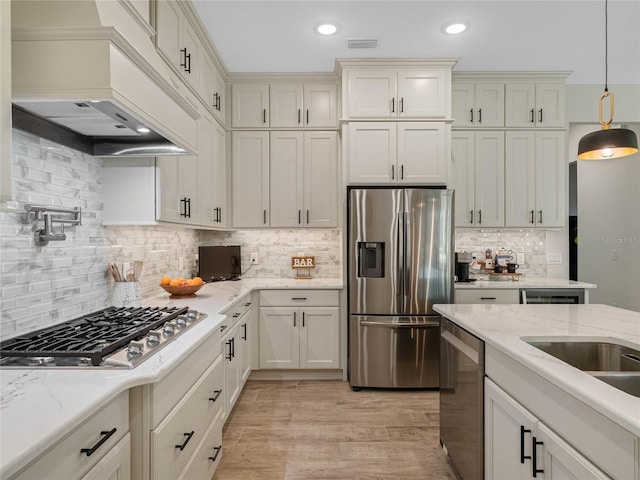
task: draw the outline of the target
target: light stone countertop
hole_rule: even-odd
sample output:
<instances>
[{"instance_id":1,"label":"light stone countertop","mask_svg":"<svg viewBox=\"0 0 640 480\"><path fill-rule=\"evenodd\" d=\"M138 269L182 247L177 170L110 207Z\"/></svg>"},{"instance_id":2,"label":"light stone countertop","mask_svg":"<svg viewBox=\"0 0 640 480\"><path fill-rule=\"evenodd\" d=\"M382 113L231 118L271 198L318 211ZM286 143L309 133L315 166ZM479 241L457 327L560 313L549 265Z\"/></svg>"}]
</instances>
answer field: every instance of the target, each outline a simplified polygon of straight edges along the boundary
<instances>
[{"instance_id":1,"label":"light stone countertop","mask_svg":"<svg viewBox=\"0 0 640 480\"><path fill-rule=\"evenodd\" d=\"M640 399L625 393L557 359L526 343L521 337L565 337L560 340L568 340L587 337L591 340L602 339L609 341L613 339L627 346L640 350L640 313L600 304L580 305L487 305L467 304L463 305L436 305L435 310L513 359L627 430L640 437Z\"/></svg>"},{"instance_id":2,"label":"light stone countertop","mask_svg":"<svg viewBox=\"0 0 640 480\"><path fill-rule=\"evenodd\" d=\"M267 289L343 289L343 279L322 279L302 280L274 278L270 279L245 279L238 281L219 282L205 285L195 297L173 300L158 287L159 295L142 300L144 306L188 306L208 314L208 318L197 324L139 365L133 369L0 369L0 478L7 478L21 469L78 426L93 413L127 389L144 384L157 382L214 332L224 317L218 313L226 309L240 297L254 290Z\"/></svg>"},{"instance_id":3,"label":"light stone countertop","mask_svg":"<svg viewBox=\"0 0 640 480\"><path fill-rule=\"evenodd\" d=\"M595 284L581 282L564 279L554 278L527 278L521 275L520 280L515 281L511 280L477 280L473 282L463 282L455 283L455 288L460 290L467 289L473 290L476 289L509 289L532 288L558 288L581 289L591 289L596 288Z\"/></svg>"}]
</instances>

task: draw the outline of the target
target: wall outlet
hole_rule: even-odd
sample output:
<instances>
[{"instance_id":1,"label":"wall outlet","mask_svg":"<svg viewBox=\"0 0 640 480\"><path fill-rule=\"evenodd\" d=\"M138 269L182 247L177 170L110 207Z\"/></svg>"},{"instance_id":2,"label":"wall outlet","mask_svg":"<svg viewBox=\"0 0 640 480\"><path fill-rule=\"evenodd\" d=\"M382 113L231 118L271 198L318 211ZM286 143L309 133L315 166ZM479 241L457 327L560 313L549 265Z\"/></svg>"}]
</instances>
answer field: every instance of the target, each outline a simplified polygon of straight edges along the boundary
<instances>
[{"instance_id":1,"label":"wall outlet","mask_svg":"<svg viewBox=\"0 0 640 480\"><path fill-rule=\"evenodd\" d=\"M256 252L252 252L250 255L250 263L254 264L252 265L256 265L259 263L258 256Z\"/></svg>"},{"instance_id":2,"label":"wall outlet","mask_svg":"<svg viewBox=\"0 0 640 480\"><path fill-rule=\"evenodd\" d=\"M563 263L562 253L558 252L548 252L546 256L546 263L549 265L559 265Z\"/></svg>"}]
</instances>

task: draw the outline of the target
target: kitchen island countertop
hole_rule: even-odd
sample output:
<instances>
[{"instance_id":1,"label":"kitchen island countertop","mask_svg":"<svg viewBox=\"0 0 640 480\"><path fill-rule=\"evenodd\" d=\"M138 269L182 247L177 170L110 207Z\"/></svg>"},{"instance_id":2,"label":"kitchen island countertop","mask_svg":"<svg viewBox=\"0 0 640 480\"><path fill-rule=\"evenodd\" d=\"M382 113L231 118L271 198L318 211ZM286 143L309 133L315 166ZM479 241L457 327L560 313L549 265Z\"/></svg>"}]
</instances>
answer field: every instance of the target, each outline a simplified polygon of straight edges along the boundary
<instances>
[{"instance_id":1,"label":"kitchen island countertop","mask_svg":"<svg viewBox=\"0 0 640 480\"><path fill-rule=\"evenodd\" d=\"M526 343L521 337L537 337L539 341L546 337L560 337L564 340L585 339L615 341L640 350L640 313L600 304L580 305L553 305L549 304L527 305L488 305L466 304L461 305L436 305L435 310L506 355L600 413L630 432L640 437L640 398L627 394L557 359Z\"/></svg>"},{"instance_id":2,"label":"kitchen island countertop","mask_svg":"<svg viewBox=\"0 0 640 480\"><path fill-rule=\"evenodd\" d=\"M193 297L172 299L158 287L159 295L142 300L144 306L188 306L208 314L208 318L194 326L134 369L91 368L65 369L0 369L0 478L7 478L16 473L79 425L93 413L105 405L123 391L136 386L159 381L184 358L197 347L217 328L224 317L220 313L242 296L254 290L271 289L343 289L343 282L341 278L327 279L297 280L286 278L258 278L207 284Z\"/></svg>"}]
</instances>

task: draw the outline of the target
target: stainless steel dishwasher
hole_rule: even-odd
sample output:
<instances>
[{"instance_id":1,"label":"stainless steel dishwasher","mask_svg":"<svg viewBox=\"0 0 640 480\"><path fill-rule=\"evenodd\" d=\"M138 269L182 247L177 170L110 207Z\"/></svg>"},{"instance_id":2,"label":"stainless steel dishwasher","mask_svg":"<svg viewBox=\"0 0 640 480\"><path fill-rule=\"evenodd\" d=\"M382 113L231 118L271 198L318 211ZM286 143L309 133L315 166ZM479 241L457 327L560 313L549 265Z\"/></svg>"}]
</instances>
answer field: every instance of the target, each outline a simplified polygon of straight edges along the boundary
<instances>
[{"instance_id":1,"label":"stainless steel dishwasher","mask_svg":"<svg viewBox=\"0 0 640 480\"><path fill-rule=\"evenodd\" d=\"M464 480L483 480L484 461L483 440L483 412L484 342L447 319L443 317L441 321L440 352L440 441L448 456L453 467Z\"/></svg>"}]
</instances>

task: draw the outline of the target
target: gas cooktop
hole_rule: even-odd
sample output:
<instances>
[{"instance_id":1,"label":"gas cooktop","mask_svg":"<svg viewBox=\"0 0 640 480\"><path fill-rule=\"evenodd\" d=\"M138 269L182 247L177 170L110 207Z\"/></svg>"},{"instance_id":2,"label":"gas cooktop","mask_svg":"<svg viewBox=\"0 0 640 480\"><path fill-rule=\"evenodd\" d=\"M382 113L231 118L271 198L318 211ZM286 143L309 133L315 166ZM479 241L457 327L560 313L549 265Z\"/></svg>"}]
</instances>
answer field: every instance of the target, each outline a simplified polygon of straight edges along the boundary
<instances>
[{"instance_id":1,"label":"gas cooktop","mask_svg":"<svg viewBox=\"0 0 640 480\"><path fill-rule=\"evenodd\" d=\"M110 367L133 368L207 316L189 308L111 307L56 325L0 342L0 367L6 368L75 367Z\"/></svg>"}]
</instances>

